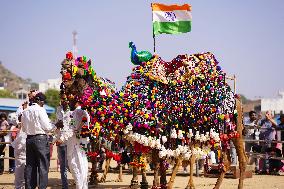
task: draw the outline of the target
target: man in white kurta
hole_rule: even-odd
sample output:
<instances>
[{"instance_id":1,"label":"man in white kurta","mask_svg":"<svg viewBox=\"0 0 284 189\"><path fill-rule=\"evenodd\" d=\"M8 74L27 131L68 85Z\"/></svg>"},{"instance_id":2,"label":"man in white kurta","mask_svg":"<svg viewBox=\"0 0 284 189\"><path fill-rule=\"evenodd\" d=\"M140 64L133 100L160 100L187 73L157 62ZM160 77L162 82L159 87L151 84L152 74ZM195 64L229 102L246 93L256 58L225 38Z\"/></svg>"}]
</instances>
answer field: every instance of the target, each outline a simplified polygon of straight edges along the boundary
<instances>
[{"instance_id":1,"label":"man in white kurta","mask_svg":"<svg viewBox=\"0 0 284 189\"><path fill-rule=\"evenodd\" d=\"M66 131L64 136L62 135L60 140L62 140L62 142L66 142L67 146L67 158L70 171L76 183L76 189L87 189L88 187L88 163L87 156L85 151L82 147L82 144L86 145L88 141L84 138L81 138L80 135L81 129L83 125L87 125L89 127L90 118L88 114L85 110L82 110L80 106L77 105L76 109L73 111L72 116L72 120L70 125L70 129L67 133ZM84 122L83 123L82 119L86 120L88 121Z\"/></svg>"}]
</instances>

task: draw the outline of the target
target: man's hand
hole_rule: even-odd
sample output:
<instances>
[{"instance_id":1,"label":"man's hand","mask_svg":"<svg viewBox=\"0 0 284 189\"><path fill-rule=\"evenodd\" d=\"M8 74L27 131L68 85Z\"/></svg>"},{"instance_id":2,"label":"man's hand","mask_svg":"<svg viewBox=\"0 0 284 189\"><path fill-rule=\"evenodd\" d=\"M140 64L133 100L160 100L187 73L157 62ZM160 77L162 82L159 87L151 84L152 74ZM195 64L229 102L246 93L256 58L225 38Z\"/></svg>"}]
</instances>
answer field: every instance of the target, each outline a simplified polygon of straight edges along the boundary
<instances>
[{"instance_id":1,"label":"man's hand","mask_svg":"<svg viewBox=\"0 0 284 189\"><path fill-rule=\"evenodd\" d=\"M56 129L60 129L64 127L63 122L64 121L60 120L54 125L58 128Z\"/></svg>"},{"instance_id":2,"label":"man's hand","mask_svg":"<svg viewBox=\"0 0 284 189\"><path fill-rule=\"evenodd\" d=\"M276 121L274 120L272 115L270 111L269 113L268 110L265 115L267 120L270 121L273 127L276 127L277 125Z\"/></svg>"},{"instance_id":3,"label":"man's hand","mask_svg":"<svg viewBox=\"0 0 284 189\"><path fill-rule=\"evenodd\" d=\"M245 136L246 136L248 132L246 128L245 127L242 131L242 135Z\"/></svg>"},{"instance_id":4,"label":"man's hand","mask_svg":"<svg viewBox=\"0 0 284 189\"><path fill-rule=\"evenodd\" d=\"M58 146L62 144L63 142L63 141L59 139L59 140L56 141L56 145Z\"/></svg>"}]
</instances>

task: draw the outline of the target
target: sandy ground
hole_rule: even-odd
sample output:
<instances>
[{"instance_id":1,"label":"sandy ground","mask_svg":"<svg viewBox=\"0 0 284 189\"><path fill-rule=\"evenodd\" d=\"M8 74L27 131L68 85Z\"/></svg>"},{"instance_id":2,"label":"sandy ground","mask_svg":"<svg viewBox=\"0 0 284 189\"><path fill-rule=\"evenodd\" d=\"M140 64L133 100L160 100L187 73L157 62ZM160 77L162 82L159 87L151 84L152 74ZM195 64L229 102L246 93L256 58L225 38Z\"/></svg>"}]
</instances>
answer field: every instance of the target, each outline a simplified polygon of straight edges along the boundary
<instances>
[{"instance_id":1,"label":"sandy ground","mask_svg":"<svg viewBox=\"0 0 284 189\"><path fill-rule=\"evenodd\" d=\"M244 189L284 189L284 174L281 174L281 176L257 175L255 175L251 178L245 179L244 184ZM101 183L97 186L91 186L88 188L102 188L106 189L117 188L128 188L131 180L132 176L131 174L123 174L123 182L115 182L118 175L115 173L109 173L106 179L106 183ZM49 178L49 189L61 189L61 183L60 174L57 170L57 165L56 160L52 160L50 169ZM217 179L215 178L198 177L194 177L194 182L197 189L209 189L213 187ZM0 175L0 189L10 189L14 188L13 182L14 180L14 174L10 174L6 171L3 175ZM188 180L188 174L181 174L176 177L174 188L180 188L182 189L186 187ZM225 178L221 187L221 189L236 189L238 185L238 179L227 179ZM68 173L69 183L70 183L69 188L75 188L75 185L72 185L73 181L72 177L70 173ZM151 185L153 181L153 176L149 175L147 177L149 185ZM8 162L9 161L5 160L5 170L9 169L8 168ZM53 156L56 157L56 150L54 150ZM111 166L115 167L115 163L112 162ZM141 174L139 177L139 183L141 180ZM101 172L99 175L102 176Z\"/></svg>"}]
</instances>

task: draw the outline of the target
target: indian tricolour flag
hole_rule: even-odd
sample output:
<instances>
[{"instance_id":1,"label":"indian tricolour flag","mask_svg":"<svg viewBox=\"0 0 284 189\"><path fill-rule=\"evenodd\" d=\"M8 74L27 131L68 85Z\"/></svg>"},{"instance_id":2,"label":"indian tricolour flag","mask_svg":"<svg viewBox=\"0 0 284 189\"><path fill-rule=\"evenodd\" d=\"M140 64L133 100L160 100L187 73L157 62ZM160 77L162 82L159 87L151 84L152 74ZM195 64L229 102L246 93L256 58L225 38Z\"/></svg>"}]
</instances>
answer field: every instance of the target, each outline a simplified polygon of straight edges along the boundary
<instances>
[{"instance_id":1,"label":"indian tricolour flag","mask_svg":"<svg viewBox=\"0 0 284 189\"><path fill-rule=\"evenodd\" d=\"M187 4L181 5L167 5L155 3L152 4L153 18L153 29L154 35L165 33L166 34L174 34L190 32L191 30L191 22L192 18L191 13L191 6Z\"/></svg>"}]
</instances>

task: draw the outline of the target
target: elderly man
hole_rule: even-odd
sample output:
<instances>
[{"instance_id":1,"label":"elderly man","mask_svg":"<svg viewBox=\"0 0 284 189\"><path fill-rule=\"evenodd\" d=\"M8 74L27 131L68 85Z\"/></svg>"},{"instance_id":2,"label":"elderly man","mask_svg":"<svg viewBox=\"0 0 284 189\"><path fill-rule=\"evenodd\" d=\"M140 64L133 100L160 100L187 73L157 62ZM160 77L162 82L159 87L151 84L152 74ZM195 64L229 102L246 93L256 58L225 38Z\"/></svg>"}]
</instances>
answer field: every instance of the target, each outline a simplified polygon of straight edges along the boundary
<instances>
[{"instance_id":1,"label":"elderly man","mask_svg":"<svg viewBox=\"0 0 284 189\"><path fill-rule=\"evenodd\" d=\"M49 142L48 138L47 133L57 128L53 125L52 125L49 119L45 109L43 107L46 99L44 93L39 93L35 95L35 96L31 105L22 112L22 116L21 118L23 130L27 135L26 142L26 160L25 177L25 181L26 189L32 189L36 188L37 184L38 172L39 174L39 183L38 185L40 189L44 189L47 188L48 180L48 174L50 162L50 157ZM63 125L58 123L57 125Z\"/></svg>"}]
</instances>

